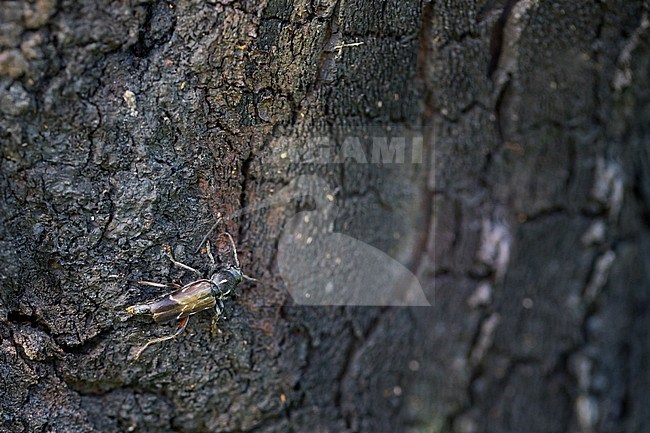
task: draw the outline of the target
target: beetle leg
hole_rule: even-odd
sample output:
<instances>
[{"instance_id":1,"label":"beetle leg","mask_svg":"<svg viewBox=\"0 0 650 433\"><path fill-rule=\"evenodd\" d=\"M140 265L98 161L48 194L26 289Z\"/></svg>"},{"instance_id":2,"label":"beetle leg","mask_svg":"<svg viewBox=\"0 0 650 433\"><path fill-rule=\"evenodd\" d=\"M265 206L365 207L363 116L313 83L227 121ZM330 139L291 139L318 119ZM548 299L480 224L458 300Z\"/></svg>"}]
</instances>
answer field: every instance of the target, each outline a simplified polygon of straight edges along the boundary
<instances>
[{"instance_id":1,"label":"beetle leg","mask_svg":"<svg viewBox=\"0 0 650 433\"><path fill-rule=\"evenodd\" d=\"M218 325L219 316L218 313L213 316L211 326L211 336L213 339L217 337L216 336L218 331L217 325Z\"/></svg>"},{"instance_id":2,"label":"beetle leg","mask_svg":"<svg viewBox=\"0 0 650 433\"><path fill-rule=\"evenodd\" d=\"M193 272L200 276L202 276L202 274L197 270L189 266L175 260L172 253L171 247L168 245L166 245L165 248L168 256L170 260L174 265L185 269Z\"/></svg>"},{"instance_id":3,"label":"beetle leg","mask_svg":"<svg viewBox=\"0 0 650 433\"><path fill-rule=\"evenodd\" d=\"M149 286L163 288L169 288L180 289L182 286L178 284L174 283L159 283L147 281L139 280L134 282L136 282L136 283Z\"/></svg>"},{"instance_id":4,"label":"beetle leg","mask_svg":"<svg viewBox=\"0 0 650 433\"><path fill-rule=\"evenodd\" d=\"M223 302L220 298L216 298L215 313L212 319L211 332L212 339L216 338L218 330L217 326L219 321L223 317L225 320L225 316L222 315L225 309Z\"/></svg>"},{"instance_id":5,"label":"beetle leg","mask_svg":"<svg viewBox=\"0 0 650 433\"><path fill-rule=\"evenodd\" d=\"M155 338L148 341L143 347L139 349L135 356L135 360L139 359L140 356L144 351L148 347L153 344L175 338L183 332L187 325L190 316L185 316L180 322L177 327L175 333L167 336Z\"/></svg>"},{"instance_id":6,"label":"beetle leg","mask_svg":"<svg viewBox=\"0 0 650 433\"><path fill-rule=\"evenodd\" d=\"M174 335L175 338L177 336L184 331L187 325L190 316L186 316L185 318L181 320L181 321L177 327L177 331Z\"/></svg>"},{"instance_id":7,"label":"beetle leg","mask_svg":"<svg viewBox=\"0 0 650 433\"><path fill-rule=\"evenodd\" d=\"M215 306L215 311L217 320L220 318L224 310L224 306L222 301L218 299L217 298L217 302Z\"/></svg>"},{"instance_id":8,"label":"beetle leg","mask_svg":"<svg viewBox=\"0 0 650 433\"><path fill-rule=\"evenodd\" d=\"M182 287L181 285L174 283L160 283L142 280L135 280L127 278L122 274L118 275L109 275L108 278L120 279L131 283L135 283L145 285L161 288L172 288L177 289Z\"/></svg>"},{"instance_id":9,"label":"beetle leg","mask_svg":"<svg viewBox=\"0 0 650 433\"><path fill-rule=\"evenodd\" d=\"M210 263L213 268L216 266L216 263L211 251L211 245L209 241L206 241L206 252L210 260Z\"/></svg>"},{"instance_id":10,"label":"beetle leg","mask_svg":"<svg viewBox=\"0 0 650 433\"><path fill-rule=\"evenodd\" d=\"M225 307L223 302L221 298L217 298L216 300L215 311L215 317L217 321L223 317L225 320L225 316L223 316L224 310L225 312Z\"/></svg>"}]
</instances>

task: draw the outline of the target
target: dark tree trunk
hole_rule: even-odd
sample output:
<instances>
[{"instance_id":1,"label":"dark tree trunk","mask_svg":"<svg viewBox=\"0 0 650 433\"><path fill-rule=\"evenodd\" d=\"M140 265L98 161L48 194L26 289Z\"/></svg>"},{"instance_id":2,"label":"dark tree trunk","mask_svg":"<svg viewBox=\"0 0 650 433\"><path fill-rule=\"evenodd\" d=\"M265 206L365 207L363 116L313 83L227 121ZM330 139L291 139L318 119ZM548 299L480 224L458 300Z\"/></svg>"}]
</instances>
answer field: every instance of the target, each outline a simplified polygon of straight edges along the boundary
<instances>
[{"instance_id":1,"label":"dark tree trunk","mask_svg":"<svg viewBox=\"0 0 650 433\"><path fill-rule=\"evenodd\" d=\"M649 3L642 1L598 2L503 0L421 3L416 1L368 2L62 2L4 2L0 14L0 116L2 208L0 231L0 430L10 432L497 432L650 432L650 334L650 231L650 180ZM136 362L132 355L148 338L174 329L130 318L125 307L166 293L164 289L134 284L127 280L188 281L195 277L169 265L162 246L171 244L178 259L207 272L205 255L193 252L220 212L237 243L243 270L260 281L242 284L239 296L227 302L227 318L212 337L210 313L198 313L178 341L153 346ZM331 278L351 285L353 299L358 277L389 293L410 294L396 279L378 284L391 269L417 278L431 307L405 307L389 296L371 306L308 306ZM405 162L383 159L399 147L380 148L372 137L407 137ZM329 253L342 255L353 272L328 265ZM322 139L328 139L330 157L309 157L324 150Z\"/></svg>"}]
</instances>

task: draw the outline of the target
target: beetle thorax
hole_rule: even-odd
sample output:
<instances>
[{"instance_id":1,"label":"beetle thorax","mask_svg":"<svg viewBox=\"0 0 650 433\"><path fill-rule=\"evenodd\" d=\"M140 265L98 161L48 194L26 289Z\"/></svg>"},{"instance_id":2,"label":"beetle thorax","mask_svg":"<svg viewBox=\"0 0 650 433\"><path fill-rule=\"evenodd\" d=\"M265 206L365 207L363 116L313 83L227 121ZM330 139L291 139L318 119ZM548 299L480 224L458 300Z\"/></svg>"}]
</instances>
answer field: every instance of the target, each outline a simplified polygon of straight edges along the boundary
<instances>
[{"instance_id":1,"label":"beetle thorax","mask_svg":"<svg viewBox=\"0 0 650 433\"><path fill-rule=\"evenodd\" d=\"M212 275L211 280L213 286L213 290L221 292L227 292L235 288L242 280L242 275L240 270L234 267L228 267L230 268L221 269L216 272Z\"/></svg>"}]
</instances>

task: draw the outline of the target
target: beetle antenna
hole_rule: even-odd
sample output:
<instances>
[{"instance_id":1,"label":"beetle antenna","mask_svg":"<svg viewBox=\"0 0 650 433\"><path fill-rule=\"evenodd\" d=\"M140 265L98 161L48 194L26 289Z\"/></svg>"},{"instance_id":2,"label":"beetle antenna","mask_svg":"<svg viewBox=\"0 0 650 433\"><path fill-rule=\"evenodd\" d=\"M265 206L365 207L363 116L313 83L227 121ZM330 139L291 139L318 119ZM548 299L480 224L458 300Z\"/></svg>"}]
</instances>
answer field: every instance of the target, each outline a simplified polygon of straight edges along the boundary
<instances>
[{"instance_id":1,"label":"beetle antenna","mask_svg":"<svg viewBox=\"0 0 650 433\"><path fill-rule=\"evenodd\" d=\"M200 243L194 253L195 254L197 254L200 250L202 246L206 241L211 234L223 220L221 213L218 213L218 216L216 221L202 239Z\"/></svg>"},{"instance_id":2,"label":"beetle antenna","mask_svg":"<svg viewBox=\"0 0 650 433\"><path fill-rule=\"evenodd\" d=\"M224 234L229 238L233 252L236 265L237 268L240 269L240 264L238 258L237 249L236 251L236 246L232 237L228 232L224 232L221 234Z\"/></svg>"},{"instance_id":3,"label":"beetle antenna","mask_svg":"<svg viewBox=\"0 0 650 433\"><path fill-rule=\"evenodd\" d=\"M206 243L206 251L208 256L210 260L211 266L214 268L216 265L216 263L211 251L211 244L208 240Z\"/></svg>"}]
</instances>

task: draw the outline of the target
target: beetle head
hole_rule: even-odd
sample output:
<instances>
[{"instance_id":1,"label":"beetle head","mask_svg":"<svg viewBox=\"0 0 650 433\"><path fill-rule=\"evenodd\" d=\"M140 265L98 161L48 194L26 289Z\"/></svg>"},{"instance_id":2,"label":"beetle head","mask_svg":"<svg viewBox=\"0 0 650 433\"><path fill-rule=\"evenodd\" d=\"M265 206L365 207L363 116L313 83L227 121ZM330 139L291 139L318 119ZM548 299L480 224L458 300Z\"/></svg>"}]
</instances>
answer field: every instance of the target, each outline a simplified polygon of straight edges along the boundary
<instances>
[{"instance_id":1,"label":"beetle head","mask_svg":"<svg viewBox=\"0 0 650 433\"><path fill-rule=\"evenodd\" d=\"M233 267L229 267L224 271L230 274L234 280L234 284L237 285L243 280L243 275L239 268Z\"/></svg>"}]
</instances>

